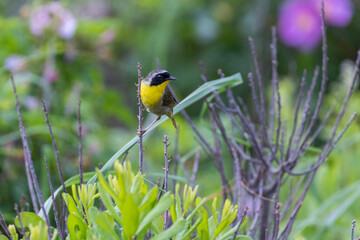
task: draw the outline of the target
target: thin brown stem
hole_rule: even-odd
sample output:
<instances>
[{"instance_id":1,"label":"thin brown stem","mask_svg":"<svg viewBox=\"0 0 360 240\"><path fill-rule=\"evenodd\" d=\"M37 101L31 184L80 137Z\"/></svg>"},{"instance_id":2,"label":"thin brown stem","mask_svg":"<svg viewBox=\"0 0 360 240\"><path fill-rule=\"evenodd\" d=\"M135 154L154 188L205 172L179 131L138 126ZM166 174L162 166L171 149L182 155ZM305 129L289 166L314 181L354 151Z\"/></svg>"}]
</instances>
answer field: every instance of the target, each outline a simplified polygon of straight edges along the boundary
<instances>
[{"instance_id":1,"label":"thin brown stem","mask_svg":"<svg viewBox=\"0 0 360 240\"><path fill-rule=\"evenodd\" d=\"M55 139L53 135L52 129L48 116L48 112L46 104L44 100L42 101L43 107L43 111L45 115L45 119L48 126L49 131L51 139L57 165L60 181L63 187L63 190L66 194L67 190L65 184L65 182L63 176L61 164L59 156L59 152L57 148Z\"/></svg>"},{"instance_id":2,"label":"thin brown stem","mask_svg":"<svg viewBox=\"0 0 360 240\"><path fill-rule=\"evenodd\" d=\"M79 147L79 166L80 184L80 188L82 187L83 183L83 160L82 156L83 152L82 147L82 130L81 113L81 102L79 99L78 104L78 129Z\"/></svg>"},{"instance_id":3,"label":"thin brown stem","mask_svg":"<svg viewBox=\"0 0 360 240\"><path fill-rule=\"evenodd\" d=\"M143 138L141 133L142 131L142 119L143 121L142 114L142 110L141 91L141 83L142 79L141 75L142 67L140 63L140 61L137 66L138 72L138 82L137 87L138 87L137 91L138 103L139 112L138 117L139 124L138 125L138 132L139 142L139 170L142 175L143 173Z\"/></svg>"}]
</instances>

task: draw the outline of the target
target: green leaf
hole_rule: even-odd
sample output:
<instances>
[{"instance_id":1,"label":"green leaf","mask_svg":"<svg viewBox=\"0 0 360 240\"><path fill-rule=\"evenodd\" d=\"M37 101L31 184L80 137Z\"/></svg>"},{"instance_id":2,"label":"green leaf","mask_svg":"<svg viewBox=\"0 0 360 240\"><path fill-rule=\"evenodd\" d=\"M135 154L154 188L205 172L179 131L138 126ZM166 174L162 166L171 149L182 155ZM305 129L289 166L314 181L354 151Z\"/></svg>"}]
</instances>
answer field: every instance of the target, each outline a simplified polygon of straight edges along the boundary
<instances>
[{"instance_id":1,"label":"green leaf","mask_svg":"<svg viewBox=\"0 0 360 240\"><path fill-rule=\"evenodd\" d=\"M118 206L120 209L122 216L124 232L127 237L132 237L135 233L135 231L137 235L139 232L136 231L138 227L139 225L139 212L136 204L134 198L133 194L127 194L123 206Z\"/></svg>"},{"instance_id":2,"label":"green leaf","mask_svg":"<svg viewBox=\"0 0 360 240\"><path fill-rule=\"evenodd\" d=\"M202 216L203 214L202 220L198 226L197 228L198 234L201 238L199 239L209 239L209 231L208 218L208 214L206 209L202 209Z\"/></svg>"},{"instance_id":3,"label":"green leaf","mask_svg":"<svg viewBox=\"0 0 360 240\"><path fill-rule=\"evenodd\" d=\"M101 212L95 207L91 207L89 210L89 217L90 221L95 229L100 235L102 238L109 239L113 239L120 240L120 238L116 233L114 230L114 220L110 218L110 214L109 216L106 212Z\"/></svg>"},{"instance_id":4,"label":"green leaf","mask_svg":"<svg viewBox=\"0 0 360 240\"><path fill-rule=\"evenodd\" d=\"M205 199L202 199L200 203L195 207L196 208L192 210L191 214L188 215L186 219L188 221L190 221L192 217L196 214L198 209L207 201L206 197Z\"/></svg>"},{"instance_id":5,"label":"green leaf","mask_svg":"<svg viewBox=\"0 0 360 240\"><path fill-rule=\"evenodd\" d=\"M217 240L224 240L230 237L231 236L233 236L240 224L240 222L237 224L227 232L217 238ZM216 237L216 233L215 236L213 237Z\"/></svg>"},{"instance_id":6,"label":"green leaf","mask_svg":"<svg viewBox=\"0 0 360 240\"><path fill-rule=\"evenodd\" d=\"M240 235L236 237L235 240L252 240L254 239L249 236L244 235Z\"/></svg>"},{"instance_id":7,"label":"green leaf","mask_svg":"<svg viewBox=\"0 0 360 240\"><path fill-rule=\"evenodd\" d=\"M63 198L66 204L66 205L68 208L69 213L73 213L79 216L82 216L82 214L79 210L76 203L75 202L73 198L70 194L66 193L63 193Z\"/></svg>"},{"instance_id":8,"label":"green leaf","mask_svg":"<svg viewBox=\"0 0 360 240\"><path fill-rule=\"evenodd\" d=\"M163 231L164 223L164 218L162 216L158 216L153 222L152 220L151 226L152 230L155 235L159 234Z\"/></svg>"},{"instance_id":9,"label":"green leaf","mask_svg":"<svg viewBox=\"0 0 360 240\"><path fill-rule=\"evenodd\" d=\"M96 171L99 176L98 180L100 185L104 190L105 191L114 199L116 205L119 207L121 206L121 202L119 198L117 193L115 193L114 189L112 189L106 181L103 176L99 171L98 168Z\"/></svg>"},{"instance_id":10,"label":"green leaf","mask_svg":"<svg viewBox=\"0 0 360 240\"><path fill-rule=\"evenodd\" d=\"M183 238L186 239L191 237L191 235L200 224L202 220L203 217L201 217L203 216L199 217L196 221L187 232L186 231ZM190 226L191 224L191 220L189 223L188 220L186 220L187 224L188 222Z\"/></svg>"},{"instance_id":11,"label":"green leaf","mask_svg":"<svg viewBox=\"0 0 360 240\"><path fill-rule=\"evenodd\" d=\"M0 240L9 240L6 236L2 235L0 235Z\"/></svg>"},{"instance_id":12,"label":"green leaf","mask_svg":"<svg viewBox=\"0 0 360 240\"><path fill-rule=\"evenodd\" d=\"M213 91L223 91L227 87L231 88L240 85L242 82L242 78L239 72L234 75L224 78L207 82L202 85L194 91L179 103L174 109L174 114L178 113L194 103L202 99L207 95ZM112 156L100 170L101 173L106 173L114 164L117 159L122 156L131 148L138 142L138 136L136 136L133 138ZM155 123L143 136L147 135L154 129L168 118L167 116L162 116L160 120ZM91 184L95 183L97 176L95 175L87 182Z\"/></svg>"},{"instance_id":13,"label":"green leaf","mask_svg":"<svg viewBox=\"0 0 360 240\"><path fill-rule=\"evenodd\" d=\"M169 192L167 192L160 200L156 206L146 215L140 224L136 232L136 236L137 235L142 231L143 231L146 226L147 226L159 216L164 212L173 204L173 200Z\"/></svg>"},{"instance_id":14,"label":"green leaf","mask_svg":"<svg viewBox=\"0 0 360 240\"><path fill-rule=\"evenodd\" d=\"M100 194L101 201L102 201L105 207L119 224L122 225L121 223L121 219L119 215L115 209L115 207L114 207L110 197L106 191L103 188L99 183L98 185L98 190Z\"/></svg>"},{"instance_id":15,"label":"green leaf","mask_svg":"<svg viewBox=\"0 0 360 240\"><path fill-rule=\"evenodd\" d=\"M178 218L173 225L165 231L153 237L152 240L167 240L174 236L178 233L184 229L186 222L186 220L182 218Z\"/></svg>"},{"instance_id":16,"label":"green leaf","mask_svg":"<svg viewBox=\"0 0 360 240\"><path fill-rule=\"evenodd\" d=\"M295 221L298 223L294 227L291 236L295 236L296 234L300 232L308 226L314 224L318 225L326 223L325 226L329 226L335 222L339 217L343 215L342 213L346 212L346 211L360 196L360 192L359 187L360 181L356 181L356 182L341 190L335 193L324 202L308 217L304 219L299 220Z\"/></svg>"},{"instance_id":17,"label":"green leaf","mask_svg":"<svg viewBox=\"0 0 360 240\"><path fill-rule=\"evenodd\" d=\"M87 235L87 226L83 221L83 219L78 216L74 214L69 214L68 218L67 223L70 239L71 240L85 240Z\"/></svg>"},{"instance_id":18,"label":"green leaf","mask_svg":"<svg viewBox=\"0 0 360 240\"><path fill-rule=\"evenodd\" d=\"M41 217L36 214L32 212L22 212L19 214L20 216L23 227L27 228L31 223L33 226L37 225L42 222L44 225L45 223L45 222ZM19 220L19 216L16 216L14 223L15 223L16 227L20 229L21 227L20 221Z\"/></svg>"},{"instance_id":19,"label":"green leaf","mask_svg":"<svg viewBox=\"0 0 360 240\"><path fill-rule=\"evenodd\" d=\"M147 209L147 208L152 206L155 202L156 204L158 193L158 189L157 187L153 187L144 197L139 207L139 212L141 213Z\"/></svg>"},{"instance_id":20,"label":"green leaf","mask_svg":"<svg viewBox=\"0 0 360 240\"><path fill-rule=\"evenodd\" d=\"M72 177L65 181L65 186L68 187L74 184L78 184L80 182L80 178L79 175L76 175ZM52 200L51 195L46 201L44 204L45 209L48 214L50 210L53 203ZM83 179L84 181L88 181L89 179L95 175L95 172L88 172L83 174ZM62 186L58 187L54 193L54 197L56 198L58 194L62 191ZM44 218L44 217L41 211L39 214L40 217Z\"/></svg>"}]
</instances>

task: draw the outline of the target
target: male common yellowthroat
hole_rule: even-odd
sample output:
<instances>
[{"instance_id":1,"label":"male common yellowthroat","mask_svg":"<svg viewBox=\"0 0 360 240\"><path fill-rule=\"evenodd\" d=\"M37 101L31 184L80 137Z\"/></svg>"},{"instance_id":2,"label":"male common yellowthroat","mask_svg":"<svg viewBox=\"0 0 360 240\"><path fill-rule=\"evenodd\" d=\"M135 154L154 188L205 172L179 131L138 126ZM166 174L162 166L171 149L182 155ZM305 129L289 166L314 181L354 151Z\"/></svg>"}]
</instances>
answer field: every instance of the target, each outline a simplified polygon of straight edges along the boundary
<instances>
[{"instance_id":1,"label":"male common yellowthroat","mask_svg":"<svg viewBox=\"0 0 360 240\"><path fill-rule=\"evenodd\" d=\"M162 115L168 116L176 129L177 127L173 114L173 108L178 102L178 101L167 85L168 85L171 80L176 80L176 78L171 76L167 70L158 69L150 72L141 82L141 87L140 94L142 102L148 111L158 116L147 128L139 132L140 135L144 134L154 123L160 119Z\"/></svg>"}]
</instances>

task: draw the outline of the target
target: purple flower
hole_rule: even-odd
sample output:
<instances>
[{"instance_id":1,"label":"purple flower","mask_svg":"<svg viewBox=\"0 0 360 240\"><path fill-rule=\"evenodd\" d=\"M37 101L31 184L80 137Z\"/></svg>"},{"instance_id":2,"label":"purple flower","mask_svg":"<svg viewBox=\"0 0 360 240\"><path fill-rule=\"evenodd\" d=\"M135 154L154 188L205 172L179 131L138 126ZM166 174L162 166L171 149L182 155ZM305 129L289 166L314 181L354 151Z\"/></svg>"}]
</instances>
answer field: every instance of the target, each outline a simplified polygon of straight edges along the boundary
<instances>
[{"instance_id":1,"label":"purple flower","mask_svg":"<svg viewBox=\"0 0 360 240\"><path fill-rule=\"evenodd\" d=\"M59 34L60 37L67 40L72 38L74 36L77 26L77 21L68 9L63 8L60 2L52 2L48 4L40 6L36 10L31 13L30 18L30 29L33 34L38 36L43 34L46 29L51 29Z\"/></svg>"},{"instance_id":2,"label":"purple flower","mask_svg":"<svg viewBox=\"0 0 360 240\"><path fill-rule=\"evenodd\" d=\"M353 13L353 5L351 1L349 0L324 0L325 20L328 24L339 27L343 27L350 23ZM321 11L321 0L315 0L316 8L317 8L319 12L320 15Z\"/></svg>"},{"instance_id":3,"label":"purple flower","mask_svg":"<svg viewBox=\"0 0 360 240\"><path fill-rule=\"evenodd\" d=\"M313 49L320 42L321 38L321 22L318 11L316 9L312 1L302 0L293 0L284 2L280 9L279 14L278 26L279 32L279 36L283 43L289 46L297 48L303 51L309 51Z\"/></svg>"},{"instance_id":4,"label":"purple flower","mask_svg":"<svg viewBox=\"0 0 360 240\"><path fill-rule=\"evenodd\" d=\"M24 105L27 109L32 110L39 108L40 104L39 100L35 97L31 96L26 96L23 100Z\"/></svg>"},{"instance_id":5,"label":"purple flower","mask_svg":"<svg viewBox=\"0 0 360 240\"><path fill-rule=\"evenodd\" d=\"M13 72L20 72L27 68L27 62L25 58L25 57L18 55L12 55L6 59L4 63L4 67L10 71Z\"/></svg>"}]
</instances>

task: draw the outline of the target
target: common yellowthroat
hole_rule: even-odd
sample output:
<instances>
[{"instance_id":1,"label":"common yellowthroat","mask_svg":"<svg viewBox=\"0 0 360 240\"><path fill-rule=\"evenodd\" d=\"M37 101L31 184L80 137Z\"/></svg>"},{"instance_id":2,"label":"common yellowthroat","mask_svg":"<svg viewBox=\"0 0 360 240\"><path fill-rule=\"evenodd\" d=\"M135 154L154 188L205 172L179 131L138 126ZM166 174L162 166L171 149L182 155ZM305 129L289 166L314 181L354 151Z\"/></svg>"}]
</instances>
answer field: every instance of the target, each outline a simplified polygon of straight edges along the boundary
<instances>
[{"instance_id":1,"label":"common yellowthroat","mask_svg":"<svg viewBox=\"0 0 360 240\"><path fill-rule=\"evenodd\" d=\"M142 102L148 111L158 116L146 129L139 131L139 135L144 134L154 123L160 119L162 115L168 116L176 129L177 127L173 114L173 108L178 102L178 101L170 89L168 85L170 81L177 79L170 75L168 71L160 69L157 69L150 72L141 82L141 87L140 94Z\"/></svg>"}]
</instances>

